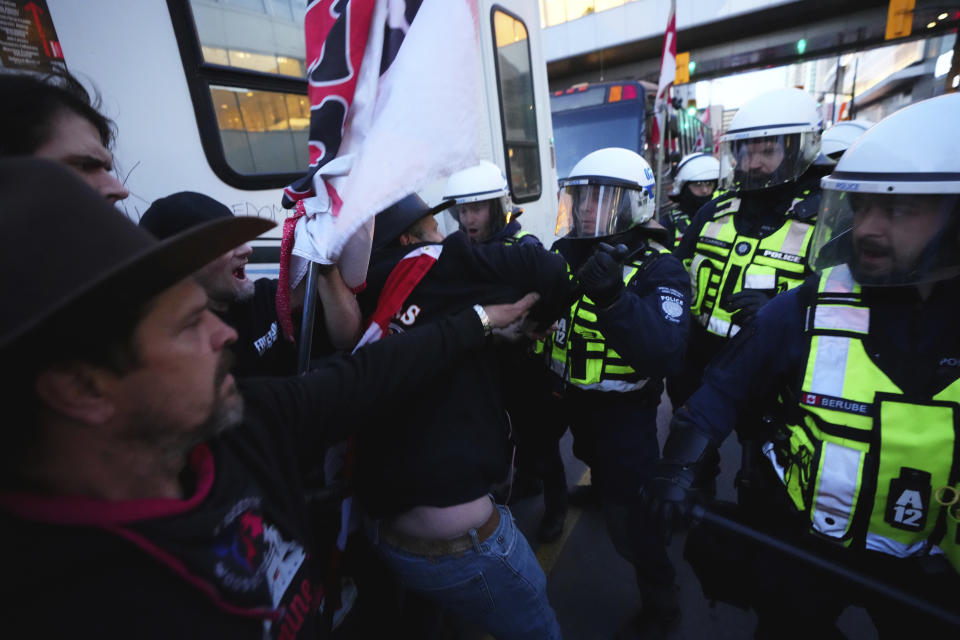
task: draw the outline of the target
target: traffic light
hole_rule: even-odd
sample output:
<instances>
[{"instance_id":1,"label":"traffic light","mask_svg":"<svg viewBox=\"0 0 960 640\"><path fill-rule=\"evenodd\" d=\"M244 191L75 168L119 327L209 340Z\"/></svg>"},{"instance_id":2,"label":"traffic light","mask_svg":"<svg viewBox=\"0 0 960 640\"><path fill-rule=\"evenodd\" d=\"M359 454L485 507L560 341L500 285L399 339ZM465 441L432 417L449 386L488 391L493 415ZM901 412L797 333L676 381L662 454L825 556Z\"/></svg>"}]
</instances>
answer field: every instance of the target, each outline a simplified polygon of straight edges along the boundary
<instances>
[{"instance_id":1,"label":"traffic light","mask_svg":"<svg viewBox=\"0 0 960 640\"><path fill-rule=\"evenodd\" d=\"M888 7L888 14L885 35L885 40L907 37L911 35L913 19L913 12L915 5L915 0L890 0Z\"/></svg>"},{"instance_id":2,"label":"traffic light","mask_svg":"<svg viewBox=\"0 0 960 640\"><path fill-rule=\"evenodd\" d=\"M801 38L797 43L796 47L798 55L803 55L805 52L807 46L807 42L805 38Z\"/></svg>"},{"instance_id":3,"label":"traffic light","mask_svg":"<svg viewBox=\"0 0 960 640\"><path fill-rule=\"evenodd\" d=\"M696 100L688 100L687 105L687 110L686 108L687 114L691 117L696 117L698 113L698 109L697 107Z\"/></svg>"},{"instance_id":4,"label":"traffic light","mask_svg":"<svg viewBox=\"0 0 960 640\"><path fill-rule=\"evenodd\" d=\"M675 85L690 83L690 56L689 52L677 53L675 60L676 67L675 74Z\"/></svg>"}]
</instances>

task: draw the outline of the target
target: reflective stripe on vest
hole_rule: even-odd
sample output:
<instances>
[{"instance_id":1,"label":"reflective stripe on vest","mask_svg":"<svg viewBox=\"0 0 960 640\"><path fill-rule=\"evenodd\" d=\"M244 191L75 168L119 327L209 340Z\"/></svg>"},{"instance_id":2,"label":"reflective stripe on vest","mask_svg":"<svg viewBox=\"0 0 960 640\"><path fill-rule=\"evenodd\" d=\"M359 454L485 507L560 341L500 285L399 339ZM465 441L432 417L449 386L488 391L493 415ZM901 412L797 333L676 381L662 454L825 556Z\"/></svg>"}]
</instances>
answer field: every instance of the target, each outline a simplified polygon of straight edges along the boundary
<instances>
[{"instance_id":1,"label":"reflective stripe on vest","mask_svg":"<svg viewBox=\"0 0 960 640\"><path fill-rule=\"evenodd\" d=\"M518 243L520 239L528 235L532 235L531 232L521 229L515 234L502 239L502 241L505 245L509 245Z\"/></svg>"},{"instance_id":2,"label":"reflective stripe on vest","mask_svg":"<svg viewBox=\"0 0 960 640\"><path fill-rule=\"evenodd\" d=\"M786 439L763 447L796 507L809 515L812 532L843 543L900 557L926 552L937 542L956 558L954 565L960 567L956 527L945 529L946 511L935 502L933 493L938 487L958 485L960 464L953 461L954 446L960 436L960 378L929 399L909 399L870 358L862 342L869 330L869 307L864 305L847 266L831 268L820 279L816 304L808 310L807 322L810 344L795 418L786 427Z\"/></svg>"},{"instance_id":3,"label":"reflective stripe on vest","mask_svg":"<svg viewBox=\"0 0 960 640\"><path fill-rule=\"evenodd\" d=\"M702 227L689 268L693 295L691 310L694 319L710 333L730 338L738 332L739 326L731 321L733 313L725 308L726 301L732 295L746 289L759 289L779 293L798 286L808 273L806 256L813 231L813 222L801 221L790 217L792 210L808 196L810 192L805 192L798 198L794 199L781 227L774 233L762 239L739 235L735 226L735 215L740 207L740 199L731 194L717 202L717 212L713 219Z\"/></svg>"},{"instance_id":4,"label":"reflective stripe on vest","mask_svg":"<svg viewBox=\"0 0 960 640\"><path fill-rule=\"evenodd\" d=\"M689 228L691 221L690 217L682 212L678 206L668 212L668 214L674 227L674 234L675 246L678 246L682 239L684 232Z\"/></svg>"},{"instance_id":5,"label":"reflective stripe on vest","mask_svg":"<svg viewBox=\"0 0 960 640\"><path fill-rule=\"evenodd\" d=\"M605 338L599 328L596 305L588 296L584 295L572 305L568 316L558 321L559 329L544 343L538 342L534 352L541 353L545 351L549 368L567 382L585 390L624 392L639 390L647 384L648 378L643 378L614 350L608 347ZM626 286L639 272L644 259L650 259L653 254L670 252L652 240L640 259L623 267L623 279Z\"/></svg>"}]
</instances>

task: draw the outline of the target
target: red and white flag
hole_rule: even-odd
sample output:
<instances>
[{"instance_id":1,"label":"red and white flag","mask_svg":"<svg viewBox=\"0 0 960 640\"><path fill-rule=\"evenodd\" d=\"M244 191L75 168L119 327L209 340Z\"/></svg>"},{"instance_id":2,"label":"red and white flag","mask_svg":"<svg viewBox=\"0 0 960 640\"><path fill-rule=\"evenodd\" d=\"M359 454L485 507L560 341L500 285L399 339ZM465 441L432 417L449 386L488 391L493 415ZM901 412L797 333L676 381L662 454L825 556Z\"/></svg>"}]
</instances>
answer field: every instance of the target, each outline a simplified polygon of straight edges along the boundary
<instances>
[{"instance_id":1,"label":"red and white flag","mask_svg":"<svg viewBox=\"0 0 960 640\"><path fill-rule=\"evenodd\" d=\"M297 283L306 273L310 261L326 264L338 263L346 284L354 289L364 282L369 259L374 215L403 197L478 161L485 124L481 110L486 104L482 90L477 0L315 0L309 4L305 19L309 92L311 107L309 174L284 189L284 207L298 207L298 214L288 219L281 249L281 286Z\"/></svg>"},{"instance_id":2,"label":"red and white flag","mask_svg":"<svg viewBox=\"0 0 960 640\"><path fill-rule=\"evenodd\" d=\"M665 33L662 54L662 61L657 93L654 105L654 117L651 139L654 144L659 144L664 127L664 112L668 99L669 89L675 80L676 72L676 35L675 0L671 0L670 10Z\"/></svg>"}]
</instances>

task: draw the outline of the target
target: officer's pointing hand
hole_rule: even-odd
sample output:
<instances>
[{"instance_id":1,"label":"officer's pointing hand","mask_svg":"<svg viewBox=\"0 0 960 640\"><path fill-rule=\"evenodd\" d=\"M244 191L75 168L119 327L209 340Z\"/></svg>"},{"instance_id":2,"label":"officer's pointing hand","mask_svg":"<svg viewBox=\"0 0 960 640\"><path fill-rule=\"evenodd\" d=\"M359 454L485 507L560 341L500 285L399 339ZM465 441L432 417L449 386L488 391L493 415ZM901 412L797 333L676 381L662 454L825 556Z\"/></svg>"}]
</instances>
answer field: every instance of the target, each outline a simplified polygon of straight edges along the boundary
<instances>
[{"instance_id":1,"label":"officer's pointing hand","mask_svg":"<svg viewBox=\"0 0 960 640\"><path fill-rule=\"evenodd\" d=\"M576 277L582 285L584 291L599 308L606 308L614 303L624 288L622 260L626 256L627 248L623 245L611 246L601 242L599 248L580 268L577 272Z\"/></svg>"}]
</instances>

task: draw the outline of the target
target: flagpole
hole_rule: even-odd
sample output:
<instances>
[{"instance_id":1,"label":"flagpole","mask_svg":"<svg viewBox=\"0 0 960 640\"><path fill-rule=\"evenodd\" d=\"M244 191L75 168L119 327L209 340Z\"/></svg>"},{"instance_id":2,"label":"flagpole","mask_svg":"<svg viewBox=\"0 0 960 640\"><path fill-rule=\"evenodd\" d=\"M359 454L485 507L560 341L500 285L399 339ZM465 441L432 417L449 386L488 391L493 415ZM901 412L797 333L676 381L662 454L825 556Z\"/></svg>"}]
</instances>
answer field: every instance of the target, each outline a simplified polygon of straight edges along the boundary
<instances>
[{"instance_id":1,"label":"flagpole","mask_svg":"<svg viewBox=\"0 0 960 640\"><path fill-rule=\"evenodd\" d=\"M654 109L654 120L659 146L657 150L655 177L656 181L654 201L656 216L659 221L663 189L662 186L665 161L665 155L669 126L667 119L667 107L671 85L675 82L676 70L676 0L671 0L664 37L658 86Z\"/></svg>"},{"instance_id":2,"label":"flagpole","mask_svg":"<svg viewBox=\"0 0 960 640\"><path fill-rule=\"evenodd\" d=\"M666 142L667 138L667 133L669 129L666 117L666 107L667 103L664 99L660 106L660 113L655 116L660 118L660 121L664 123L663 129L660 133L660 140L656 158L656 175L655 198L655 207L656 217L659 222L660 218L662 201L662 188L664 164Z\"/></svg>"},{"instance_id":3,"label":"flagpole","mask_svg":"<svg viewBox=\"0 0 960 640\"><path fill-rule=\"evenodd\" d=\"M306 288L301 327L300 338L298 342L298 358L297 373L302 374L309 370L309 366L312 347L312 343L318 296L317 287L317 282L319 278L320 264L310 261L306 280Z\"/></svg>"}]
</instances>

